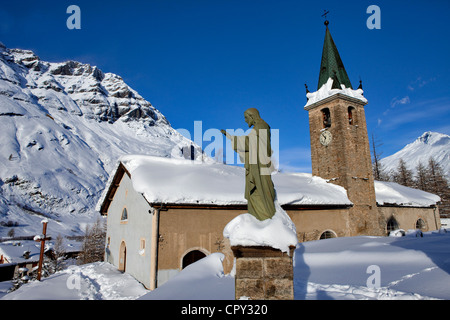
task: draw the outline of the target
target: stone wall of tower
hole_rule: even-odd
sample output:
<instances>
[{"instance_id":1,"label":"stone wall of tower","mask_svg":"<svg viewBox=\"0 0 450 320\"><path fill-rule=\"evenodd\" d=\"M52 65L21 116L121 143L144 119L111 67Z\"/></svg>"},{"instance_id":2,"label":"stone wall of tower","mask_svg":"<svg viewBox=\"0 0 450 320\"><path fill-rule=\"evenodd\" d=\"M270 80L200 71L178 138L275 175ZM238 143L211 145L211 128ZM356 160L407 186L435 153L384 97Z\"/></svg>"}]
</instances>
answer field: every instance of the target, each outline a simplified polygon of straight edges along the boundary
<instances>
[{"instance_id":1,"label":"stone wall of tower","mask_svg":"<svg viewBox=\"0 0 450 320\"><path fill-rule=\"evenodd\" d=\"M355 206L350 209L350 227L352 235L364 234L379 235L383 234L384 224L380 219L376 206L376 202L371 162L370 148L365 117L364 104L359 100L339 94L325 99L308 108L310 129L311 147L312 173L345 188L349 198ZM332 134L332 141L326 147L319 142L319 136L325 129ZM326 107L329 111L332 125L324 129L323 118L323 111ZM352 110L352 124L349 120L349 106Z\"/></svg>"}]
</instances>

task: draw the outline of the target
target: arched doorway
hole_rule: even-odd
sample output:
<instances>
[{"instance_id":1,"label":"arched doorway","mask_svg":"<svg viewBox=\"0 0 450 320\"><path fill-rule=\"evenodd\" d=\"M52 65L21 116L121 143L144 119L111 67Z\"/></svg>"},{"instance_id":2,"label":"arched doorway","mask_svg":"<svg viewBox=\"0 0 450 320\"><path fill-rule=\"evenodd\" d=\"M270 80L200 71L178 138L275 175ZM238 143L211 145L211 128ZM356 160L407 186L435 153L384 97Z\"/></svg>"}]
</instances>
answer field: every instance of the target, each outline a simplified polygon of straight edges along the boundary
<instances>
[{"instance_id":1,"label":"arched doorway","mask_svg":"<svg viewBox=\"0 0 450 320\"><path fill-rule=\"evenodd\" d=\"M415 228L420 230L423 231L427 231L427 226L426 222L422 219L420 218L416 221Z\"/></svg>"},{"instance_id":2,"label":"arched doorway","mask_svg":"<svg viewBox=\"0 0 450 320\"><path fill-rule=\"evenodd\" d=\"M119 271L125 272L126 266L126 246L125 241L122 241L120 245L119 254L119 265L118 267Z\"/></svg>"},{"instance_id":3,"label":"arched doorway","mask_svg":"<svg viewBox=\"0 0 450 320\"><path fill-rule=\"evenodd\" d=\"M394 217L390 217L388 221L387 220L387 225L386 227L388 236L392 231L399 229L399 225L397 221Z\"/></svg>"},{"instance_id":4,"label":"arched doorway","mask_svg":"<svg viewBox=\"0 0 450 320\"><path fill-rule=\"evenodd\" d=\"M206 255L206 254L198 250L192 250L185 255L182 260L182 269L183 269L189 265L207 256Z\"/></svg>"}]
</instances>

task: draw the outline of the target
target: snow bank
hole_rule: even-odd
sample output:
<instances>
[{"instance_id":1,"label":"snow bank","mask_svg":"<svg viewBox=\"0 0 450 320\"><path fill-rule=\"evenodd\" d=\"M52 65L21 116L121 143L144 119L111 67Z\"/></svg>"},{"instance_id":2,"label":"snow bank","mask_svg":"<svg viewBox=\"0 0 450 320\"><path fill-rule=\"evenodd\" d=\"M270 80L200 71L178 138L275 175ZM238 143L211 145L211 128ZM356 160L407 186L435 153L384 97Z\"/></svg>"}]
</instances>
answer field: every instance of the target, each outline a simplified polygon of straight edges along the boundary
<instances>
[{"instance_id":1,"label":"snow bank","mask_svg":"<svg viewBox=\"0 0 450 320\"><path fill-rule=\"evenodd\" d=\"M148 293L139 298L139 300L227 300L234 299L234 277L228 275L224 275L222 262L224 258L223 253L214 253L188 266L170 280L155 290Z\"/></svg>"},{"instance_id":2,"label":"snow bank","mask_svg":"<svg viewBox=\"0 0 450 320\"><path fill-rule=\"evenodd\" d=\"M145 288L130 275L119 271L111 264L104 262L98 262L79 266L72 266L66 270L55 273L47 278L43 278L41 282L37 281L33 281L22 286L17 290L3 296L1 300L126 300L135 299L143 295L148 292ZM9 290L5 287L4 291Z\"/></svg>"},{"instance_id":3,"label":"snow bank","mask_svg":"<svg viewBox=\"0 0 450 320\"><path fill-rule=\"evenodd\" d=\"M420 190L407 187L398 184L393 182L375 181L376 202L380 205L399 205L403 206L424 207L428 207L436 204L441 200L439 196Z\"/></svg>"},{"instance_id":4,"label":"snow bank","mask_svg":"<svg viewBox=\"0 0 450 320\"><path fill-rule=\"evenodd\" d=\"M280 250L289 254L289 246L296 246L298 242L296 232L296 227L287 214L276 201L276 213L272 218L261 221L256 218L252 215L248 213L242 214L238 216L229 222L224 229L223 235L230 240L231 246L269 246Z\"/></svg>"},{"instance_id":5,"label":"snow bank","mask_svg":"<svg viewBox=\"0 0 450 320\"><path fill-rule=\"evenodd\" d=\"M294 254L294 299L299 300L326 300L330 299L343 300L403 300L450 299L450 254L448 249L450 245L450 232L423 232L423 237L372 237L368 236L348 237L312 241L298 244ZM6 293L11 282L0 282L0 297L5 300L14 299L55 299L95 299L99 300L118 299L175 300L234 300L234 276L224 275L222 263L223 257L222 253L214 253L190 265L157 289L150 292L128 274L120 272L113 266L107 263L95 263L69 269L46 278L41 282L34 281L24 285L16 292ZM368 286L368 280L375 275L370 266L379 266L379 283L375 286ZM78 288L72 288L77 284L76 279L80 279Z\"/></svg>"},{"instance_id":6,"label":"snow bank","mask_svg":"<svg viewBox=\"0 0 450 320\"><path fill-rule=\"evenodd\" d=\"M332 89L333 79L329 78L327 83L323 84L321 88L315 92L311 92L306 94L308 101L304 107L305 109L309 106L319 101L338 93L346 95L350 97L355 98L362 101L362 102L367 103L367 99L363 95L363 90L361 89L354 90L350 88L346 88L345 86L341 84L341 89Z\"/></svg>"},{"instance_id":7,"label":"snow bank","mask_svg":"<svg viewBox=\"0 0 450 320\"><path fill-rule=\"evenodd\" d=\"M365 236L337 238L307 242L300 244L295 252L294 284L295 300L328 300L332 299L343 300L407 300L450 299L450 274L450 254L448 248L450 244L450 233L442 233L437 231L423 233L423 237L373 237ZM375 277L376 268L379 282L375 285L370 281Z\"/></svg>"}]
</instances>

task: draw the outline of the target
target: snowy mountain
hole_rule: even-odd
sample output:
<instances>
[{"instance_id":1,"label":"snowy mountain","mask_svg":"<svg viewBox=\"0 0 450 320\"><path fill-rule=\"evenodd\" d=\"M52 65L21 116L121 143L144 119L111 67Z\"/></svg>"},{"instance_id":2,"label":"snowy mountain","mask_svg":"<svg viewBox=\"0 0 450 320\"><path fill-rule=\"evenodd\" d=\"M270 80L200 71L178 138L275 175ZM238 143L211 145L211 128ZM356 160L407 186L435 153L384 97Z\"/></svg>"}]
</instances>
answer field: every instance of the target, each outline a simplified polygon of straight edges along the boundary
<instances>
[{"instance_id":1,"label":"snowy mountain","mask_svg":"<svg viewBox=\"0 0 450 320\"><path fill-rule=\"evenodd\" d=\"M441 166L445 174L450 178L450 136L445 134L434 132L426 132L413 142L407 145L402 149L394 154L381 160L381 162L386 172L389 172L397 170L399 160L403 159L409 169L415 173L417 165L420 163L427 167L430 156L433 157L436 162Z\"/></svg>"},{"instance_id":2,"label":"snowy mountain","mask_svg":"<svg viewBox=\"0 0 450 320\"><path fill-rule=\"evenodd\" d=\"M126 154L142 154L165 157L183 157L182 149L194 144L171 127L166 118L146 100L126 84L120 76L102 71L94 66L73 61L53 63L43 61L30 50L8 49L0 41L0 126L1 130L0 159L0 222L19 224L15 228L15 235L29 235L40 233L42 217L50 218L49 230L55 233L67 234L78 233L84 229L84 225L97 218L95 206L108 178L119 157ZM5 236L10 228L1 227L0 236ZM194 146L197 155L202 156L199 147Z\"/></svg>"}]
</instances>

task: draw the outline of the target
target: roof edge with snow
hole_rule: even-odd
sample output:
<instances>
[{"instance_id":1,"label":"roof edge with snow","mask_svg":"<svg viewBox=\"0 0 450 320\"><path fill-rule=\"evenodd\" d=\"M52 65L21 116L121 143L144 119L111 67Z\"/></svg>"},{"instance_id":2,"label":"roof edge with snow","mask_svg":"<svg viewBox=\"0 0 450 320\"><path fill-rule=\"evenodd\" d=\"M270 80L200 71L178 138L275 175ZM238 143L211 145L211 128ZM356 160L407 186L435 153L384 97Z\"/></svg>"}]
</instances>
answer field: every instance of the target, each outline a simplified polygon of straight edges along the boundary
<instances>
[{"instance_id":1,"label":"roof edge with snow","mask_svg":"<svg viewBox=\"0 0 450 320\"><path fill-rule=\"evenodd\" d=\"M244 191L245 177L244 168L216 163L198 163L188 160L135 155L129 155L120 158L95 208L103 215L107 214L108 209L121 180L125 173L131 178L134 190L142 195L149 205L155 207L162 204L168 208L185 208L189 207L217 209L229 208L246 210L248 201L244 198ZM339 186L327 182L323 179L309 174L297 173L288 174L276 173L273 177L279 203L285 208L301 210L305 209L318 210L348 208L354 204L349 200L345 189ZM147 182L152 180L152 184Z\"/></svg>"}]
</instances>

